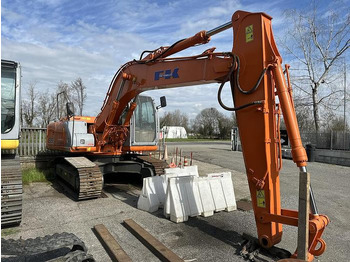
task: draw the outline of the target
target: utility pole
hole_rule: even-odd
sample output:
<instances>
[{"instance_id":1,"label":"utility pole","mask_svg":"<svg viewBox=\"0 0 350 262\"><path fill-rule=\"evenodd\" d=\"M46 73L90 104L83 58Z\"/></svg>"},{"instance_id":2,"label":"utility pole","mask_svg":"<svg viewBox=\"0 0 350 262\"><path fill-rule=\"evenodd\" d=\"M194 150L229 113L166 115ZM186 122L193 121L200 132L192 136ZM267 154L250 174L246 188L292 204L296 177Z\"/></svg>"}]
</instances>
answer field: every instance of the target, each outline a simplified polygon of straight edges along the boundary
<instances>
[{"instance_id":1,"label":"utility pole","mask_svg":"<svg viewBox=\"0 0 350 262\"><path fill-rule=\"evenodd\" d=\"M343 57L344 67L344 127L343 142L344 150L348 149L346 147L346 61L345 57Z\"/></svg>"}]
</instances>

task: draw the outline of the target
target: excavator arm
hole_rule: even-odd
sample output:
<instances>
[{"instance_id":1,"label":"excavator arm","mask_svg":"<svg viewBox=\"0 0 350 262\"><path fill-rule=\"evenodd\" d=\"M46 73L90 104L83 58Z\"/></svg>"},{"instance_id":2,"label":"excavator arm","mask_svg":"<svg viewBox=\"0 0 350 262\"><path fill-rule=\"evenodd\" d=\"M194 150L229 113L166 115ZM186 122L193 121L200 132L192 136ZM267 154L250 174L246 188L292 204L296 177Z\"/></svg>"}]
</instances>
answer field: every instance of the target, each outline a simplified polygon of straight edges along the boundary
<instances>
[{"instance_id":1,"label":"excavator arm","mask_svg":"<svg viewBox=\"0 0 350 262\"><path fill-rule=\"evenodd\" d=\"M135 97L142 92L153 89L159 89L211 83L221 83L218 93L218 101L223 108L236 112L246 170L255 216L259 241L262 246L268 248L280 242L282 235L282 224L298 226L298 211L281 209L279 172L282 167L280 134L279 129L280 116L282 111L292 149L293 160L302 172L306 172L307 158L306 153L301 141L290 87L286 83L282 68L282 59L275 44L271 24L271 17L263 13L250 13L242 11L236 11L232 17L232 21L220 27L210 31L202 31L191 37L177 42L171 46L149 51L146 57L126 63L116 74L111 84L100 113L96 118L92 131L97 141L96 152L121 152L124 141L128 134L129 121L136 106ZM232 27L234 35L232 52L222 53L215 53L213 49L209 49L198 56L169 58L169 56L192 46L209 42L212 35ZM309 217L310 232L309 236L309 261L315 256L323 253L325 249L325 243L321 237L324 229L330 221L326 216L317 214L316 205L311 201L313 213ZM229 107L222 102L221 93L225 82L230 82L233 99L235 107Z\"/></svg>"}]
</instances>

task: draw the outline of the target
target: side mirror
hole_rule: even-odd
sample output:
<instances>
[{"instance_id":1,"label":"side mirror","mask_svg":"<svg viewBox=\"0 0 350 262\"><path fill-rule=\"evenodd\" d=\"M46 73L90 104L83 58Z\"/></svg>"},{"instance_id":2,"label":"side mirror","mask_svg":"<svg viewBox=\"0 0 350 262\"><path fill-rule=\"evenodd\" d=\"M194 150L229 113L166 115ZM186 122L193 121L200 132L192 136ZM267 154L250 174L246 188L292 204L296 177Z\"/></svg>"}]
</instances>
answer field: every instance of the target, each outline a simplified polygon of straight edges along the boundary
<instances>
[{"instance_id":1,"label":"side mirror","mask_svg":"<svg viewBox=\"0 0 350 262\"><path fill-rule=\"evenodd\" d=\"M165 96L161 96L163 97L160 97L160 106L159 104L156 108L157 110L161 108L166 107L167 103L166 101L166 97Z\"/></svg>"},{"instance_id":2,"label":"side mirror","mask_svg":"<svg viewBox=\"0 0 350 262\"><path fill-rule=\"evenodd\" d=\"M161 107L166 107L167 105L166 98L167 97L164 96L160 97L160 102L161 106L160 104Z\"/></svg>"},{"instance_id":3,"label":"side mirror","mask_svg":"<svg viewBox=\"0 0 350 262\"><path fill-rule=\"evenodd\" d=\"M67 102L66 104L67 116L68 118L72 116L74 116L74 104L71 102Z\"/></svg>"}]
</instances>

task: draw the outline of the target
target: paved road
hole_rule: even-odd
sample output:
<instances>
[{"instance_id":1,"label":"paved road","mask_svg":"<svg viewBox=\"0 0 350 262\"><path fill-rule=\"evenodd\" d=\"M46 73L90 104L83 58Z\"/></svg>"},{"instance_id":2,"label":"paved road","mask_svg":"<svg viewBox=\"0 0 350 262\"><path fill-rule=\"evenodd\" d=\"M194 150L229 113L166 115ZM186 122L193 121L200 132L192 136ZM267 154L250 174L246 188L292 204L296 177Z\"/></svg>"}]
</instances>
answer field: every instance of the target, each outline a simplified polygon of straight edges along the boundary
<instances>
[{"instance_id":1,"label":"paved road","mask_svg":"<svg viewBox=\"0 0 350 262\"><path fill-rule=\"evenodd\" d=\"M105 190L108 197L86 201L76 202L68 198L54 185L40 183L24 187L23 214L23 222L20 226L10 230L2 230L2 233L12 233L6 238L31 238L64 231L74 233L83 240L97 261L105 262L110 260L102 246L96 238L91 229L94 225L103 223L131 257L133 261L160 261L134 237L130 234L122 224L124 219L132 218L177 254L186 260L207 261L247 261L239 256L240 244L243 240L240 234L245 233L256 236L256 231L253 212L236 211L232 212L220 212L211 217L190 218L188 222L176 224L164 218L161 210L152 214L136 209L137 198L140 191L127 185L107 186ZM349 261L350 241L350 228L348 219L350 215L349 194L347 188L350 184L350 168L318 163L310 163L309 168L320 213L328 214L332 221L325 232L324 237L328 245L328 249L324 255L320 257L318 261ZM202 174L230 170L233 174L236 195L238 199L248 198L249 194L245 174L245 170L241 152L231 152L229 143L169 144L169 153L173 152L174 147L182 148L184 153L192 152ZM286 160L281 175L282 199L283 207L297 209L298 170L290 160ZM296 247L296 229L291 227L285 227L283 240L278 246L293 252Z\"/></svg>"},{"instance_id":2,"label":"paved road","mask_svg":"<svg viewBox=\"0 0 350 262\"><path fill-rule=\"evenodd\" d=\"M308 164L308 171L311 175L311 182L316 200L319 213L327 215L331 219L331 223L326 229L324 235L324 239L327 243L327 250L325 254L321 256L320 261L349 261L350 243L350 167L339 166L315 162ZM226 142L215 142L213 143L168 143L169 152L174 152L174 148L178 147L182 149L184 154L189 155L189 152L193 152L193 158L208 163L217 165L231 170L235 173L245 173L245 168L242 152L234 152L230 150L230 143ZM280 173L282 208L298 209L298 174L299 170L292 160L284 159L282 169ZM287 246L295 240L294 229L291 229L292 235L284 234L284 240L287 244L280 245L290 250Z\"/></svg>"}]
</instances>

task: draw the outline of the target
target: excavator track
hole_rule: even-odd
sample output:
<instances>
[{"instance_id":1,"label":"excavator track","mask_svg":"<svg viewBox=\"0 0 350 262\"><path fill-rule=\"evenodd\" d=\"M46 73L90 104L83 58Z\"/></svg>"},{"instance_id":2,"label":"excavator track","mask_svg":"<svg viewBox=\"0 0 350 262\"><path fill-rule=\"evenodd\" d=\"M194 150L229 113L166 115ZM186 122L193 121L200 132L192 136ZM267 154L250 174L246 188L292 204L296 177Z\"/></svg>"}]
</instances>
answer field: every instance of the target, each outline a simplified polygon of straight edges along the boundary
<instances>
[{"instance_id":1,"label":"excavator track","mask_svg":"<svg viewBox=\"0 0 350 262\"><path fill-rule=\"evenodd\" d=\"M73 234L64 232L65 233L56 233L52 235L48 235L43 237L39 237L32 239L7 239L1 238L1 260L4 261L59 261L61 262L66 261L72 261L91 262L95 261L92 256L87 253L87 249L83 241Z\"/></svg>"},{"instance_id":2,"label":"excavator track","mask_svg":"<svg viewBox=\"0 0 350 262\"><path fill-rule=\"evenodd\" d=\"M159 176L165 173L164 169L169 165L165 162L167 161L157 159L151 156L143 155L139 155L138 158L145 162L149 163L150 165L154 167L156 177L157 176Z\"/></svg>"},{"instance_id":3,"label":"excavator track","mask_svg":"<svg viewBox=\"0 0 350 262\"><path fill-rule=\"evenodd\" d=\"M56 174L66 182L65 184L69 184L73 190L74 198L77 200L81 200L94 198L98 198L101 194L103 187L103 175L100 171L99 167L88 159L84 157L65 157L63 161L56 165Z\"/></svg>"},{"instance_id":4,"label":"excavator track","mask_svg":"<svg viewBox=\"0 0 350 262\"><path fill-rule=\"evenodd\" d=\"M9 155L2 155L1 166L1 226L17 225L21 223L22 213L22 191L23 193L22 184L22 176L20 164L20 160L19 156L14 157Z\"/></svg>"}]
</instances>

